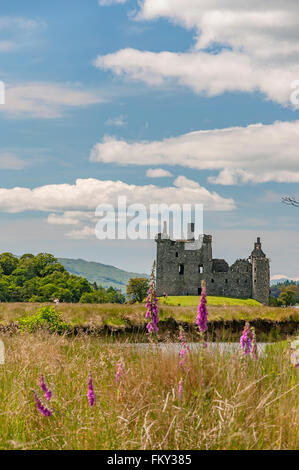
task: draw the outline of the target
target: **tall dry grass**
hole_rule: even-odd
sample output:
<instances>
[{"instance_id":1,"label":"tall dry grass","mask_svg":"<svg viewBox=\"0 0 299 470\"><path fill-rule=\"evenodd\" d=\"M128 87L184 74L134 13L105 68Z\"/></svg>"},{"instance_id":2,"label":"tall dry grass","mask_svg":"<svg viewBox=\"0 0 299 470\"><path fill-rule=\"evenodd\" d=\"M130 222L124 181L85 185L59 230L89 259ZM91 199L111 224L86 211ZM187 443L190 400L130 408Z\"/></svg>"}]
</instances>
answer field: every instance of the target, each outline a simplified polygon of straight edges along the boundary
<instances>
[{"instance_id":1,"label":"tall dry grass","mask_svg":"<svg viewBox=\"0 0 299 470\"><path fill-rule=\"evenodd\" d=\"M43 333L33 335L21 334L4 337L6 352L6 362L0 369L0 449L279 449L299 449L299 388L297 372L290 363L288 345L278 344L256 361L248 360L236 354L205 351L203 375L201 371L200 353L190 352L185 372L180 369L178 353L164 353L156 347L145 351L129 345L106 345L91 337L84 336L71 339ZM38 385L42 373L53 394L49 407L53 413L49 419L41 415L36 408L32 390L36 390L43 397ZM88 371L92 372L97 401L96 406L89 408L87 397ZM117 388L115 381L116 366L119 359L123 361L126 372ZM178 383L183 376L184 395L182 401L178 401Z\"/></svg>"}]
</instances>

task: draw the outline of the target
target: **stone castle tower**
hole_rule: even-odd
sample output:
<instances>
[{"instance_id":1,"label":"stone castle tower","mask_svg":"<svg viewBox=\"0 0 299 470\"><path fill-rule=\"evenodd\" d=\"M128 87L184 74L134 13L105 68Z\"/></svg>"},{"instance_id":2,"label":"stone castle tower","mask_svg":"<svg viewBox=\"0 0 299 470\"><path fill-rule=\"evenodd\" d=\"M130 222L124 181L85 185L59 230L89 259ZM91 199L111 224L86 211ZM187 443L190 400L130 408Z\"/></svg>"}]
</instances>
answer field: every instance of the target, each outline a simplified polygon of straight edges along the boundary
<instances>
[{"instance_id":1,"label":"stone castle tower","mask_svg":"<svg viewBox=\"0 0 299 470\"><path fill-rule=\"evenodd\" d=\"M159 233L156 238L157 248L157 292L159 297L166 293L170 295L201 295L201 281L205 279L208 295L223 296L239 298L252 298L266 305L269 305L270 283L270 271L269 260L262 251L260 238L258 238L251 255L246 259L239 259L230 266L224 259L212 259L212 235L202 235L198 239L194 239L194 223L188 225L188 234L186 240L171 240L167 232L166 224L164 224L163 233Z\"/></svg>"},{"instance_id":2,"label":"stone castle tower","mask_svg":"<svg viewBox=\"0 0 299 470\"><path fill-rule=\"evenodd\" d=\"M252 252L250 257L252 266L252 298L258 300L265 305L269 305L269 297L270 275L270 271L269 260L262 251L260 238L257 238L257 241L254 245L254 249Z\"/></svg>"}]
</instances>

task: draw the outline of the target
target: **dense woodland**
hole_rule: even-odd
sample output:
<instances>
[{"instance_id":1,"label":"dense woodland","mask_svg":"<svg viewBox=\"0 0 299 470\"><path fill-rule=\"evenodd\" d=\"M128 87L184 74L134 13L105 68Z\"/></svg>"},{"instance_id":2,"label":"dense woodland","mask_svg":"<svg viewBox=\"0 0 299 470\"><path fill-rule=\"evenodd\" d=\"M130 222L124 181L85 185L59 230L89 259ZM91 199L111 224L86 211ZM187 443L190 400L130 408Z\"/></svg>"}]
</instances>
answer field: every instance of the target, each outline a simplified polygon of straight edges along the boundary
<instances>
[{"instance_id":1,"label":"dense woodland","mask_svg":"<svg viewBox=\"0 0 299 470\"><path fill-rule=\"evenodd\" d=\"M111 287L106 289L96 284L91 284L84 278L69 273L58 261L53 255L46 253L41 253L35 256L31 254L25 254L19 258L10 253L2 253L0 256L0 302L48 302L58 299L62 302L101 303L125 303L125 297L120 291Z\"/></svg>"},{"instance_id":2,"label":"dense woodland","mask_svg":"<svg viewBox=\"0 0 299 470\"><path fill-rule=\"evenodd\" d=\"M270 305L275 306L290 306L294 305L299 304L299 284L298 282L286 280L287 281L277 283L277 284L271 286L271 290Z\"/></svg>"}]
</instances>

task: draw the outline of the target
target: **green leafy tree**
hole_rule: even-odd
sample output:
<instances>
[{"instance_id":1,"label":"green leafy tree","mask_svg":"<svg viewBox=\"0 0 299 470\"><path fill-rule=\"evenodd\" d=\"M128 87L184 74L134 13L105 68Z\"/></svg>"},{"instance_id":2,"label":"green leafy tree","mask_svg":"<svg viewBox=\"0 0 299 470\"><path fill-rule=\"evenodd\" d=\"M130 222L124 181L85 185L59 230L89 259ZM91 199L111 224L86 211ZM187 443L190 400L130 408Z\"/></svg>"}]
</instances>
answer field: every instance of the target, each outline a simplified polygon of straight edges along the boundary
<instances>
[{"instance_id":1,"label":"green leafy tree","mask_svg":"<svg viewBox=\"0 0 299 470\"><path fill-rule=\"evenodd\" d=\"M4 275L10 275L17 268L19 261L17 257L10 253L2 253L0 256L0 264L1 270Z\"/></svg>"},{"instance_id":2,"label":"green leafy tree","mask_svg":"<svg viewBox=\"0 0 299 470\"><path fill-rule=\"evenodd\" d=\"M149 287L149 283L148 279L144 278L131 278L127 286L127 296L130 302L134 303L137 302L143 302L147 295L147 294Z\"/></svg>"},{"instance_id":3,"label":"green leafy tree","mask_svg":"<svg viewBox=\"0 0 299 470\"><path fill-rule=\"evenodd\" d=\"M297 296L295 292L291 290L288 290L281 292L280 296L278 300L284 305L287 306L291 306L296 305L297 300Z\"/></svg>"}]
</instances>

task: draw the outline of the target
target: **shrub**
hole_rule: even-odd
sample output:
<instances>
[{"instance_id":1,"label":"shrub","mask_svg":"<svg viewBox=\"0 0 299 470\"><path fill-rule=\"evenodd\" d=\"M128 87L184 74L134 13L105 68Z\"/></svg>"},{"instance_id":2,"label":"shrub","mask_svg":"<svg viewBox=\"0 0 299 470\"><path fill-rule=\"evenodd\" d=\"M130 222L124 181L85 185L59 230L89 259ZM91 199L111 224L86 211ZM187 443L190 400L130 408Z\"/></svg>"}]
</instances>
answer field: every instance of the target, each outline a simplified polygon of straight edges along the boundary
<instances>
[{"instance_id":1,"label":"shrub","mask_svg":"<svg viewBox=\"0 0 299 470\"><path fill-rule=\"evenodd\" d=\"M33 316L28 316L20 319L18 323L21 331L27 331L31 333L39 329L44 329L48 330L53 333L62 334L69 328L68 324L62 320L60 313L56 311L53 307L40 307Z\"/></svg>"}]
</instances>

